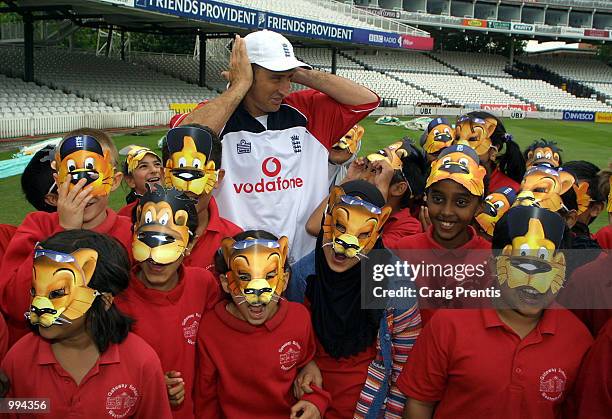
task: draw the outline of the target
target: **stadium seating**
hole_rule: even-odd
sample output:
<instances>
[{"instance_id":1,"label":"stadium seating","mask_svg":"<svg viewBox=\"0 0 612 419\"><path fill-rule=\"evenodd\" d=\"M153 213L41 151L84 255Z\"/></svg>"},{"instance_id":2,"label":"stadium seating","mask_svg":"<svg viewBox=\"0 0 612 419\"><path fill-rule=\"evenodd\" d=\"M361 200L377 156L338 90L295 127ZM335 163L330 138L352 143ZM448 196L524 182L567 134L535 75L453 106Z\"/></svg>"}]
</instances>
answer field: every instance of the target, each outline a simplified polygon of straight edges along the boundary
<instances>
[{"instance_id":1,"label":"stadium seating","mask_svg":"<svg viewBox=\"0 0 612 419\"><path fill-rule=\"evenodd\" d=\"M464 73L470 75L496 76L499 77L512 77L508 74L504 70L507 63L507 58L500 55L490 54L480 54L465 52L446 51L431 54L435 57Z\"/></svg>"},{"instance_id":2,"label":"stadium seating","mask_svg":"<svg viewBox=\"0 0 612 419\"><path fill-rule=\"evenodd\" d=\"M525 105L525 102L475 79L457 74L451 75L409 73L403 72L391 72L391 74L413 84L417 85L429 91L434 92L444 97L451 103L458 105L464 105L485 103L492 104L516 104Z\"/></svg>"},{"instance_id":3,"label":"stadium seating","mask_svg":"<svg viewBox=\"0 0 612 419\"><path fill-rule=\"evenodd\" d=\"M579 81L590 82L608 83L612 82L612 68L601 61L595 59L583 57L568 57L554 56L532 55L534 56L520 57L519 60L528 64L539 65L562 76Z\"/></svg>"},{"instance_id":4,"label":"stadium seating","mask_svg":"<svg viewBox=\"0 0 612 419\"><path fill-rule=\"evenodd\" d=\"M43 86L39 86L34 83L26 83L19 79L9 78L4 75L0 74L0 118L15 118L35 116L44 116L77 113L89 113L112 112L120 111L118 107L113 108L102 103L92 101L88 98L80 98L73 94L68 94Z\"/></svg>"},{"instance_id":5,"label":"stadium seating","mask_svg":"<svg viewBox=\"0 0 612 419\"><path fill-rule=\"evenodd\" d=\"M568 93L555 86L541 80L491 77L483 77L482 79L505 90L510 91L523 98L535 104L540 108L544 110L608 111L612 111L612 108L594 99L588 98L579 98Z\"/></svg>"},{"instance_id":6,"label":"stadium seating","mask_svg":"<svg viewBox=\"0 0 612 419\"><path fill-rule=\"evenodd\" d=\"M383 98L396 99L399 105L416 105L420 103L436 103L447 104L446 102L434 96L414 87L397 80L387 75L374 71L355 69L339 69L337 74L350 79L365 86L379 94Z\"/></svg>"},{"instance_id":7,"label":"stadium seating","mask_svg":"<svg viewBox=\"0 0 612 419\"><path fill-rule=\"evenodd\" d=\"M421 73L428 73L451 74L457 73L455 71L424 54L416 52L401 52L379 51L375 54L367 54L365 53L359 54L349 51L347 54L360 62L373 69L387 71L397 71Z\"/></svg>"},{"instance_id":8,"label":"stadium seating","mask_svg":"<svg viewBox=\"0 0 612 419\"><path fill-rule=\"evenodd\" d=\"M60 49L47 50L37 49L35 53L35 78L42 84L82 97L87 97L96 101L129 111L167 110L170 103L177 102L189 103L198 102L206 98L215 97L217 93L151 70L144 66L85 53L73 53ZM20 75L23 67L23 50L19 48L8 48L1 52L0 71Z\"/></svg>"}]
</instances>

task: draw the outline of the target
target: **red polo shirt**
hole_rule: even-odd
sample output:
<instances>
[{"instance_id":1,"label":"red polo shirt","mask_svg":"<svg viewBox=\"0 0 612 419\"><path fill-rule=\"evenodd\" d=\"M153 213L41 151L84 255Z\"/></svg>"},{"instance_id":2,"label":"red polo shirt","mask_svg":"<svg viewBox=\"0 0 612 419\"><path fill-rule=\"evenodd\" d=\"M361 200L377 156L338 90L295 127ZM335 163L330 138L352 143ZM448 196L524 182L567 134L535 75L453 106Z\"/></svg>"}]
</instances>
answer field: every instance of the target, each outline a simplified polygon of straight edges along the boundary
<instances>
[{"instance_id":1,"label":"red polo shirt","mask_svg":"<svg viewBox=\"0 0 612 419\"><path fill-rule=\"evenodd\" d=\"M219 302L213 310L205 314L198 333L198 368L194 393L197 418L241 418L254 417L270 419L287 419L290 415L290 409L296 402L292 394L292 386L299 369L312 360L315 352L314 334L308 311L301 304L280 300L277 313L261 326L254 326L231 315L226 308L228 301ZM302 398L318 406L322 417L329 400L329 393L319 390Z\"/></svg>"},{"instance_id":2,"label":"red polo shirt","mask_svg":"<svg viewBox=\"0 0 612 419\"><path fill-rule=\"evenodd\" d=\"M132 417L147 418L172 418L163 375L159 359L150 346L139 337L131 333L121 344L111 344L79 384L65 371L57 360L48 341L34 334L30 333L17 342L6 356L1 366L10 380L10 390L7 397L30 398L49 398L50 413L37 415L17 415L12 417L69 418L128 418Z\"/></svg>"},{"instance_id":3,"label":"red polo shirt","mask_svg":"<svg viewBox=\"0 0 612 419\"><path fill-rule=\"evenodd\" d=\"M591 332L596 337L600 330L612 316L612 280L609 275L612 270L612 252L576 269L572 274L570 279L566 281L557 298L560 303L571 310L585 325Z\"/></svg>"},{"instance_id":4,"label":"red polo shirt","mask_svg":"<svg viewBox=\"0 0 612 419\"><path fill-rule=\"evenodd\" d=\"M420 233L423 231L420 221L412 215L409 208L405 208L391 215L384 226L382 235L385 246L389 247L401 238Z\"/></svg>"},{"instance_id":5,"label":"red polo shirt","mask_svg":"<svg viewBox=\"0 0 612 419\"><path fill-rule=\"evenodd\" d=\"M132 217L132 214L134 207L138 204L139 200L137 199L132 202L128 204L127 204L118 211L118 215L124 216L130 219L131 221Z\"/></svg>"},{"instance_id":6,"label":"red polo shirt","mask_svg":"<svg viewBox=\"0 0 612 419\"><path fill-rule=\"evenodd\" d=\"M612 224L606 226L601 228L598 232L593 235L595 239L601 247L603 249L612 249Z\"/></svg>"},{"instance_id":7,"label":"red polo shirt","mask_svg":"<svg viewBox=\"0 0 612 419\"><path fill-rule=\"evenodd\" d=\"M518 192L520 188L520 184L515 181L503 173L496 167L489 176L489 182L487 194L503 187L510 187L516 192Z\"/></svg>"},{"instance_id":8,"label":"red polo shirt","mask_svg":"<svg viewBox=\"0 0 612 419\"><path fill-rule=\"evenodd\" d=\"M0 280L0 308L5 315L11 336L10 345L28 332L24 318L24 314L29 308L31 300L30 290L32 285L33 251L36 243L64 230L59 223L58 213L38 212L29 213L16 231L7 248L2 262ZM130 219L118 215L108 207L106 219L92 231L113 236L131 253L132 232Z\"/></svg>"},{"instance_id":9,"label":"red polo shirt","mask_svg":"<svg viewBox=\"0 0 612 419\"><path fill-rule=\"evenodd\" d=\"M601 330L591 349L585 358L579 376L576 386L576 391L578 402L578 417L592 419L610 419L612 408L612 320L609 320Z\"/></svg>"},{"instance_id":10,"label":"red polo shirt","mask_svg":"<svg viewBox=\"0 0 612 419\"><path fill-rule=\"evenodd\" d=\"M433 224L427 231L400 239L391 245L396 250L396 254L403 260L416 264L422 263L430 266L437 265L472 266L476 267L480 265L483 276L478 276L472 273L462 278L457 276L432 274L418 274L416 284L419 289L426 288L439 290L455 288L459 286L466 288L483 289L487 287L490 281L487 265L490 254L491 242L480 236L472 226L467 226L470 238L468 242L456 249L447 249L440 245L433 237ZM450 307L459 308L463 307L474 308L480 303L488 305L488 300L472 298L461 299L457 298L449 299L438 297L431 297L423 298L419 292L419 302L422 324L426 324L434 313L437 308Z\"/></svg>"},{"instance_id":11,"label":"red polo shirt","mask_svg":"<svg viewBox=\"0 0 612 419\"><path fill-rule=\"evenodd\" d=\"M184 266L196 266L201 267L214 272L214 254L219 249L221 241L226 237L230 237L242 232L242 229L225 218L220 217L217 205L214 197L211 197L208 207L209 218L208 225L191 250L190 255L185 257L183 262Z\"/></svg>"},{"instance_id":12,"label":"red polo shirt","mask_svg":"<svg viewBox=\"0 0 612 419\"><path fill-rule=\"evenodd\" d=\"M11 225L5 224L0 224L0 261L2 260L4 253L8 246L13 236L17 229L17 227Z\"/></svg>"},{"instance_id":13,"label":"red polo shirt","mask_svg":"<svg viewBox=\"0 0 612 419\"><path fill-rule=\"evenodd\" d=\"M523 340L502 321L495 310L439 310L421 333L397 382L399 389L411 399L428 402L438 402L433 418L471 419L476 418L561 418L564 402L576 379L582 359L592 342L592 338L584 326L567 310L560 308L546 310L537 326Z\"/></svg>"},{"instance_id":14,"label":"red polo shirt","mask_svg":"<svg viewBox=\"0 0 612 419\"><path fill-rule=\"evenodd\" d=\"M161 291L147 288L137 277L140 268L137 266L133 269L129 287L115 298L115 303L120 310L135 320L133 332L143 338L158 354L164 372L179 371L185 383L185 401L177 408L172 408L174 418L193 418L193 405L192 394L196 354L195 345L200 320L205 310L212 309L221 297L219 281L207 270L197 267L184 267L179 270L179 281L176 287L169 291Z\"/></svg>"}]
</instances>

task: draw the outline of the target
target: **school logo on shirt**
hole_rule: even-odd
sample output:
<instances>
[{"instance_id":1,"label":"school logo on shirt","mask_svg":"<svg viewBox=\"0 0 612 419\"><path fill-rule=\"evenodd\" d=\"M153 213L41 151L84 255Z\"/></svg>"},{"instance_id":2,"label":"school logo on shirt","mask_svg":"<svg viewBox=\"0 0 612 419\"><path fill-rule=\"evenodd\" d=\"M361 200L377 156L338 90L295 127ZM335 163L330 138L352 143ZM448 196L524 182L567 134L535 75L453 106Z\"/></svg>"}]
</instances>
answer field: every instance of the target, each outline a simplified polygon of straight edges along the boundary
<instances>
[{"instance_id":1,"label":"school logo on shirt","mask_svg":"<svg viewBox=\"0 0 612 419\"><path fill-rule=\"evenodd\" d=\"M549 401L556 401L560 399L563 394L567 380L567 376L563 369L559 368L550 368L542 373L540 377L540 385L539 389L543 398Z\"/></svg>"},{"instance_id":2,"label":"school logo on shirt","mask_svg":"<svg viewBox=\"0 0 612 419\"><path fill-rule=\"evenodd\" d=\"M139 393L136 387L131 384L120 384L111 388L107 393L106 408L108 415L114 418L123 418L134 414L134 408L139 398Z\"/></svg>"},{"instance_id":3,"label":"school logo on shirt","mask_svg":"<svg viewBox=\"0 0 612 419\"><path fill-rule=\"evenodd\" d=\"M251 142L244 140L246 139L241 139L239 143L236 144L237 152L237 154L242 154L251 153L251 146L252 148Z\"/></svg>"},{"instance_id":4,"label":"school logo on shirt","mask_svg":"<svg viewBox=\"0 0 612 419\"><path fill-rule=\"evenodd\" d=\"M199 313L192 313L185 317L183 321L182 320L183 334L185 339L188 344L195 345L196 337L198 332L199 324L201 316Z\"/></svg>"},{"instance_id":5,"label":"school logo on shirt","mask_svg":"<svg viewBox=\"0 0 612 419\"><path fill-rule=\"evenodd\" d=\"M288 341L282 345L278 351L280 359L280 366L282 370L287 371L295 367L300 358L301 354L301 347L299 343L295 341Z\"/></svg>"}]
</instances>

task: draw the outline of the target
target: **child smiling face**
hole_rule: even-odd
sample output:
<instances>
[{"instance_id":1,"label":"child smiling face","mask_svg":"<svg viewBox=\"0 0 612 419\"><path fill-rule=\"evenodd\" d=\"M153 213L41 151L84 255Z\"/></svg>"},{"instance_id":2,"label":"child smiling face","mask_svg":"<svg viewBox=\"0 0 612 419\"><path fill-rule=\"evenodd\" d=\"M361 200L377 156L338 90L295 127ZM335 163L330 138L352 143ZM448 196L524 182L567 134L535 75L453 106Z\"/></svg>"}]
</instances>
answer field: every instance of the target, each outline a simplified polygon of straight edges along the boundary
<instances>
[{"instance_id":1,"label":"child smiling face","mask_svg":"<svg viewBox=\"0 0 612 419\"><path fill-rule=\"evenodd\" d=\"M469 241L468 226L481 208L481 202L480 198L470 193L467 189L451 179L446 179L435 183L427 190L427 205L433 228L434 239L441 245L446 248L457 248Z\"/></svg>"}]
</instances>

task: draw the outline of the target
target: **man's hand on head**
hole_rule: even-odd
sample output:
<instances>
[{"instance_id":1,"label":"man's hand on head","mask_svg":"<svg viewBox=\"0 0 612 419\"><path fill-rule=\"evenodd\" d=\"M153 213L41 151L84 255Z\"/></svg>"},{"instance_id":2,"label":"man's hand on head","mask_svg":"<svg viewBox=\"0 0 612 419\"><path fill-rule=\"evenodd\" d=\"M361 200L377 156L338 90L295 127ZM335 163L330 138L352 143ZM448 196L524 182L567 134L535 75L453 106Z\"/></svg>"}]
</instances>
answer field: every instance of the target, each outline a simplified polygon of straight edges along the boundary
<instances>
[{"instance_id":1,"label":"man's hand on head","mask_svg":"<svg viewBox=\"0 0 612 419\"><path fill-rule=\"evenodd\" d=\"M222 72L222 75L229 83L230 88L235 88L240 89L246 93L250 88L253 82L253 71L247 53L245 40L238 35L236 35L230 58L229 67L227 71Z\"/></svg>"}]
</instances>

